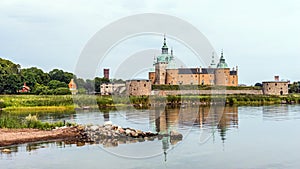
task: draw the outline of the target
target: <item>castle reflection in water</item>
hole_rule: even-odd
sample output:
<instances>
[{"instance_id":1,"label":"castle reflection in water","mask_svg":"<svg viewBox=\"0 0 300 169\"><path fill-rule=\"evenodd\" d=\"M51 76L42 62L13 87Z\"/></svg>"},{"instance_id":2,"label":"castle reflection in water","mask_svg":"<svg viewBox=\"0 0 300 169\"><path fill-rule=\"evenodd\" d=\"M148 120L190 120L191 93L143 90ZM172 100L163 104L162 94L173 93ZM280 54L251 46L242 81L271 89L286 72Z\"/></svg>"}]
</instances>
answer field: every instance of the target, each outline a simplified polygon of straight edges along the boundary
<instances>
[{"instance_id":1,"label":"castle reflection in water","mask_svg":"<svg viewBox=\"0 0 300 169\"><path fill-rule=\"evenodd\" d=\"M168 106L164 107L152 107L148 110L133 110L131 109L127 110L125 115L127 120L137 121L141 121L141 119L147 119L149 125L152 130L161 133L168 133L173 130L179 131L189 129L190 127L202 129L216 129L220 134L222 140L225 141L226 139L226 131L233 128L238 128L238 107L209 106L193 106L175 107L171 107ZM105 115L106 121L110 118Z\"/></svg>"},{"instance_id":2,"label":"castle reflection in water","mask_svg":"<svg viewBox=\"0 0 300 169\"><path fill-rule=\"evenodd\" d=\"M199 127L201 129L205 128L206 129L212 128L216 127L221 135L223 140L225 140L225 133L227 129L234 128L238 128L238 108L236 107L208 106L186 106L188 107L172 108L164 108L164 109L157 107L151 110L149 117L151 122L155 121L155 125L156 131L162 133L166 133L172 130L177 130L181 127L186 128L191 126L195 127Z\"/></svg>"}]
</instances>

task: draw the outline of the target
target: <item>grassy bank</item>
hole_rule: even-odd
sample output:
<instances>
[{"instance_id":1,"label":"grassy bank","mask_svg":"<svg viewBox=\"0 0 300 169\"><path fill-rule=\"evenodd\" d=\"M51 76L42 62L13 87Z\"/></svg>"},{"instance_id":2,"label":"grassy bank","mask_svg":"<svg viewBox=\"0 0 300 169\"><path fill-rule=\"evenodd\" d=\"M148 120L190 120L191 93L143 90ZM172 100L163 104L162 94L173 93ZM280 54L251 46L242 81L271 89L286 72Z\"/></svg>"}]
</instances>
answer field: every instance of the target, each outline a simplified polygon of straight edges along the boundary
<instances>
[{"instance_id":1,"label":"grassy bank","mask_svg":"<svg viewBox=\"0 0 300 169\"><path fill-rule=\"evenodd\" d=\"M167 96L165 99L167 103L175 104L188 103L201 103L220 102L224 102L229 105L264 105L275 104L279 104L286 103L284 104L297 103L295 104L300 103L300 95L275 96L259 95L245 95L239 94L241 95L213 95L215 96L207 95L203 95L199 96L194 95L194 96L189 95L177 96ZM161 97L159 101L158 99L158 103L162 101Z\"/></svg>"},{"instance_id":2,"label":"grassy bank","mask_svg":"<svg viewBox=\"0 0 300 169\"><path fill-rule=\"evenodd\" d=\"M80 95L73 97L70 95L62 95L54 96L38 95L40 96L32 95L4 95L0 96L0 105L2 109L8 112L13 112L17 113L28 112L34 113L43 112L74 112L74 109L78 109L87 107L90 108L99 108L114 107L127 106L131 104L143 106L153 104L171 104L200 103L221 102L225 102L229 105L263 105L267 104L296 103L300 103L300 95L293 94L285 96L277 96L255 95L246 95L241 94L237 95L188 95L166 96L132 96L128 97L124 96L104 96L84 95Z\"/></svg>"},{"instance_id":3,"label":"grassy bank","mask_svg":"<svg viewBox=\"0 0 300 169\"><path fill-rule=\"evenodd\" d=\"M30 128L46 130L50 130L56 128L56 127L69 126L76 125L74 124L68 123L64 124L64 122L57 122L53 123L43 122L39 121L36 115L32 116L31 114L24 118L22 117L14 116L10 114L6 113L0 113L0 128L12 128L16 129L21 128Z\"/></svg>"}]
</instances>

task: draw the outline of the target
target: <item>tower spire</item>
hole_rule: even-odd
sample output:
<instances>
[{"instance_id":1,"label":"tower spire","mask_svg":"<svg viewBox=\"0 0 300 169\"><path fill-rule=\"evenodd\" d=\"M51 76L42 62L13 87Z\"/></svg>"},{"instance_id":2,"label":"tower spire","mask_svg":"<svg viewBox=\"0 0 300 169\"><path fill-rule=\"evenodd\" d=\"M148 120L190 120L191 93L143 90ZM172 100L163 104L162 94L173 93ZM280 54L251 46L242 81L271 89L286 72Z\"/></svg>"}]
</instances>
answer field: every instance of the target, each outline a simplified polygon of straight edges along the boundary
<instances>
[{"instance_id":1,"label":"tower spire","mask_svg":"<svg viewBox=\"0 0 300 169\"><path fill-rule=\"evenodd\" d=\"M214 52L212 52L212 58L211 65L209 65L213 68L215 68L216 63L215 65L214 54Z\"/></svg>"},{"instance_id":2,"label":"tower spire","mask_svg":"<svg viewBox=\"0 0 300 169\"><path fill-rule=\"evenodd\" d=\"M223 48L221 51L221 60L223 57Z\"/></svg>"},{"instance_id":3,"label":"tower spire","mask_svg":"<svg viewBox=\"0 0 300 169\"><path fill-rule=\"evenodd\" d=\"M168 48L166 42L166 34L164 34L164 41L162 49L162 54L168 54Z\"/></svg>"}]
</instances>

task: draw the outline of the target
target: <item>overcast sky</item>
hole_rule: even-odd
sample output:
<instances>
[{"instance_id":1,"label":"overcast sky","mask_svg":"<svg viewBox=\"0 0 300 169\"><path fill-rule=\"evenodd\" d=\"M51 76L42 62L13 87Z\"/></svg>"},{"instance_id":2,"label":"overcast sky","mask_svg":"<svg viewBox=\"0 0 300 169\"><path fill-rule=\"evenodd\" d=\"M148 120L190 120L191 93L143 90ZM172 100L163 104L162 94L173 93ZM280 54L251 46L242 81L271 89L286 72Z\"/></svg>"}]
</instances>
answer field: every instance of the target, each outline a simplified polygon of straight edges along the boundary
<instances>
[{"instance_id":1,"label":"overcast sky","mask_svg":"<svg viewBox=\"0 0 300 169\"><path fill-rule=\"evenodd\" d=\"M0 0L0 57L11 60L25 67L37 66L47 72L56 67L73 73L81 51L90 38L103 27L121 18L135 14L148 13L161 13L178 17L190 23L203 33L213 46L219 53L223 48L226 61L230 67L239 66L239 83L253 85L264 80L273 80L273 75L280 75L280 79L288 79L292 81L300 80L299 66L300 56L300 2L296 0L277 1L267 0L253 0L249 1L233 0L200 0L194 1L172 0L153 0L149 1L143 0L92 0L88 1L80 0ZM145 37L144 41L140 38L124 43L122 50L114 54L126 51L134 53L135 45L146 48L161 48L162 39L158 38L153 39ZM184 49L180 49L180 45L176 45L177 42L170 40L167 45L174 46L174 51L180 51L176 55L183 55ZM194 67L198 65L193 63L192 57L187 57L189 66ZM114 60L107 61L107 66L114 70ZM99 75L103 76L100 68L99 66Z\"/></svg>"}]
</instances>

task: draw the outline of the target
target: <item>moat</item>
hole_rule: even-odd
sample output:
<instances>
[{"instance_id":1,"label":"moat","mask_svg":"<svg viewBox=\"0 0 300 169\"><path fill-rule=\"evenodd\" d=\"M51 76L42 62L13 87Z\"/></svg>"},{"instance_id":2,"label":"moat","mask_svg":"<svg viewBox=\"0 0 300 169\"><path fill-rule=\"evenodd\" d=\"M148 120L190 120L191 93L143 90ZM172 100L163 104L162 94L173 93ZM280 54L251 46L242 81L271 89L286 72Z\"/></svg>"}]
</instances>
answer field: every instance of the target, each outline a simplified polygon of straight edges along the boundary
<instances>
[{"instance_id":1,"label":"moat","mask_svg":"<svg viewBox=\"0 0 300 169\"><path fill-rule=\"evenodd\" d=\"M85 111L73 113L57 114L43 114L39 115L40 119L44 121L52 121L64 120L81 124L102 124L107 121L111 121L116 124L126 127L130 127L146 131L165 133L175 130L183 134L183 141L173 142L167 137L151 140L141 142L137 141L112 144L99 144L63 142L58 141L54 142L49 142L31 143L8 147L13 151L8 154L4 153L0 153L0 165L6 168L120 168L296 168L300 166L299 158L300 146L299 147L300 137L296 134L300 132L300 105L273 105L271 106L250 106L228 107L212 106L214 107L198 106L185 106L174 108L157 107L147 110L127 109L108 111Z\"/></svg>"}]
</instances>

